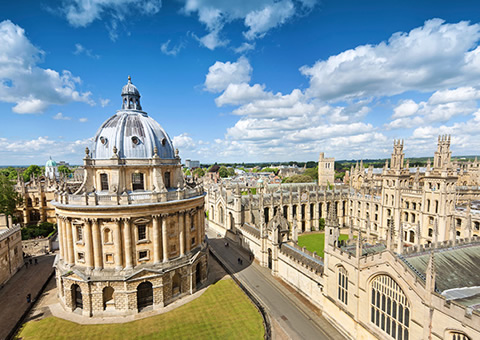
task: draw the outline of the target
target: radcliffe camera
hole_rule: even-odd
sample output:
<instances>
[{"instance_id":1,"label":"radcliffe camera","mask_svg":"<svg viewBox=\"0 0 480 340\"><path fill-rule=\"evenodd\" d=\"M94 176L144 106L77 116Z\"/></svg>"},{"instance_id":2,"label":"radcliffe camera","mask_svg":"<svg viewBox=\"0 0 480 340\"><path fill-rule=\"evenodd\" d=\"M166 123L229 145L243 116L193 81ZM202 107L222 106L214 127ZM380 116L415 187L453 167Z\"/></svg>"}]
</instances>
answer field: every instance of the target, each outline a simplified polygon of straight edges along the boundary
<instances>
[{"instance_id":1,"label":"radcliffe camera","mask_svg":"<svg viewBox=\"0 0 480 340\"><path fill-rule=\"evenodd\" d=\"M480 5L472 2L413 2L302 0L217 1L205 0L53 1L39 0L22 7L16 2L3 3L0 27L0 107L3 122L0 137L0 339L117 339L432 340L480 340L480 82Z\"/></svg>"}]
</instances>

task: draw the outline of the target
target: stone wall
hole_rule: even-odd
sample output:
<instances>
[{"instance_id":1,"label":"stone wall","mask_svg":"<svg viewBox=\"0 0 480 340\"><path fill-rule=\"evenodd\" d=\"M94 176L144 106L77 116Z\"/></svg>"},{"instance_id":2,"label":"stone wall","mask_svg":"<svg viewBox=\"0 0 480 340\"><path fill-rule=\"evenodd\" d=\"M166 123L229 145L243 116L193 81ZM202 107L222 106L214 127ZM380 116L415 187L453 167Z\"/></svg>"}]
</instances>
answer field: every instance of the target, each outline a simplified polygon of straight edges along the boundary
<instances>
[{"instance_id":1,"label":"stone wall","mask_svg":"<svg viewBox=\"0 0 480 340\"><path fill-rule=\"evenodd\" d=\"M23 240L22 245L23 253L26 255L34 256L47 254L53 250L52 244L52 240L56 238L57 232L51 236L47 238L40 238L29 240Z\"/></svg>"}]
</instances>

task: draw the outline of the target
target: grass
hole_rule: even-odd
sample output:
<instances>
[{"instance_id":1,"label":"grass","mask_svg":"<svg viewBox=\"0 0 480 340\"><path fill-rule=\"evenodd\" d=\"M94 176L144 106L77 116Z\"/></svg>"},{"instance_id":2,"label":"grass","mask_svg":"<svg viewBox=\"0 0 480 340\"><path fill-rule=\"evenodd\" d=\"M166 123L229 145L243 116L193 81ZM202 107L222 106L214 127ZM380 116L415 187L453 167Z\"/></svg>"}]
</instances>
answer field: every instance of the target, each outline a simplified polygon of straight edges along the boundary
<instances>
[{"instance_id":1,"label":"grass","mask_svg":"<svg viewBox=\"0 0 480 340\"><path fill-rule=\"evenodd\" d=\"M38 321L31 321L25 324L17 338L28 339L100 339L104 340L111 339L263 339L264 329L261 315L249 299L231 279L219 281L208 288L206 292L196 299L167 313L127 323L117 324L81 325L54 317L48 317Z\"/></svg>"},{"instance_id":2,"label":"grass","mask_svg":"<svg viewBox=\"0 0 480 340\"><path fill-rule=\"evenodd\" d=\"M324 256L324 248L325 236L323 232L321 233L315 233L302 235L298 236L298 244L300 247L304 247L311 252L317 252L317 256L318 255L323 258ZM348 235L346 234L340 234L339 240L348 240Z\"/></svg>"}]
</instances>

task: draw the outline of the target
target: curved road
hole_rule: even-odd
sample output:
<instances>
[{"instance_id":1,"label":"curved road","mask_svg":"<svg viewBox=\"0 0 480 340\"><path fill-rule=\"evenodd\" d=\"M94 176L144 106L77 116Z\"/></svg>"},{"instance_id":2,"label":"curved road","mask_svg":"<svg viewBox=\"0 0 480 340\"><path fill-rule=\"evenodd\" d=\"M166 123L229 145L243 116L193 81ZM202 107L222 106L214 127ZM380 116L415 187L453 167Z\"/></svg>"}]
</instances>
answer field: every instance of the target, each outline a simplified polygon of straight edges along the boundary
<instances>
[{"instance_id":1,"label":"curved road","mask_svg":"<svg viewBox=\"0 0 480 340\"><path fill-rule=\"evenodd\" d=\"M286 334L292 339L318 339L322 340L335 339L335 340L346 339L331 324L322 317L315 313L292 293L275 279L271 275L269 270L249 261L248 254L230 243L229 247L225 247L225 239L216 237L217 233L211 229L206 232L210 245L221 259L225 263L230 267L240 281L262 302L270 316L270 318L275 320L281 327ZM243 258L243 265L238 264L238 258Z\"/></svg>"}]
</instances>

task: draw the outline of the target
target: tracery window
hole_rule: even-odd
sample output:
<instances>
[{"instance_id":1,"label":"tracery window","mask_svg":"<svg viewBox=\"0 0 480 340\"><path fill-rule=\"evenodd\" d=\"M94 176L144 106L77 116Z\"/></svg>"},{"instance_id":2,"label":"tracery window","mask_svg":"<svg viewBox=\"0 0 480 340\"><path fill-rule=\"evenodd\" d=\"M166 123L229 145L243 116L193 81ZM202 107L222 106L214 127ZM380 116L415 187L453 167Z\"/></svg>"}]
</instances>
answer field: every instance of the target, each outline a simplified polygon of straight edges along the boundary
<instances>
[{"instance_id":1,"label":"tracery window","mask_svg":"<svg viewBox=\"0 0 480 340\"><path fill-rule=\"evenodd\" d=\"M457 332L453 331L455 332L451 332L449 337L446 339L457 340L471 340L468 336L463 333Z\"/></svg>"},{"instance_id":2,"label":"tracery window","mask_svg":"<svg viewBox=\"0 0 480 340\"><path fill-rule=\"evenodd\" d=\"M345 268L341 266L338 269L338 299L346 305L348 304L348 274Z\"/></svg>"},{"instance_id":3,"label":"tracery window","mask_svg":"<svg viewBox=\"0 0 480 340\"><path fill-rule=\"evenodd\" d=\"M384 275L379 275L372 280L371 287L371 322L394 339L405 340L409 340L410 306L406 296L400 287L390 276Z\"/></svg>"}]
</instances>

